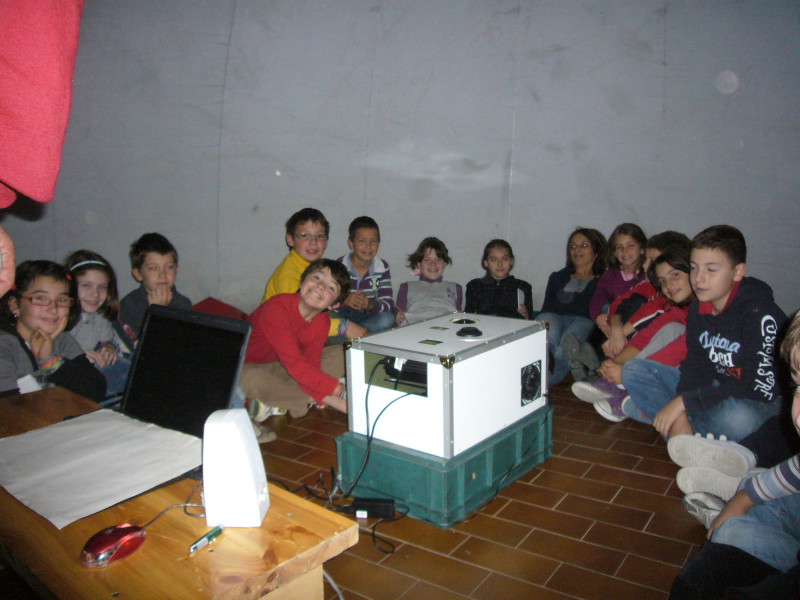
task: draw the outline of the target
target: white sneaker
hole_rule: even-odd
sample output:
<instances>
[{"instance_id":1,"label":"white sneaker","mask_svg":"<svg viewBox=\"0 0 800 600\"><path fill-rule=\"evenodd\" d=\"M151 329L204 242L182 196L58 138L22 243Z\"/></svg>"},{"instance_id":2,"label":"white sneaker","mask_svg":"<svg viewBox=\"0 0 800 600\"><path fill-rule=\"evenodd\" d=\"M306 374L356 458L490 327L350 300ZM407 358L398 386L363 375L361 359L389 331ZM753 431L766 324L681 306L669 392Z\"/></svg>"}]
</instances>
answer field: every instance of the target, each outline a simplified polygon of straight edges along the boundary
<instances>
[{"instance_id":1,"label":"white sneaker","mask_svg":"<svg viewBox=\"0 0 800 600\"><path fill-rule=\"evenodd\" d=\"M704 437L699 434L692 435L683 434L672 437L668 440L667 447L670 458L681 467L709 467L732 477L742 477L756 467L756 457L749 449L735 442L728 441L723 435L717 441L711 433Z\"/></svg>"},{"instance_id":2,"label":"white sneaker","mask_svg":"<svg viewBox=\"0 0 800 600\"><path fill-rule=\"evenodd\" d=\"M608 399L610 395L596 386L592 383L585 381L579 381L572 384L571 389L572 393L579 399L585 402L591 403L595 403L601 400Z\"/></svg>"},{"instance_id":3,"label":"white sneaker","mask_svg":"<svg viewBox=\"0 0 800 600\"><path fill-rule=\"evenodd\" d=\"M594 409L603 417L607 420L613 422L620 422L627 419L628 417L621 409L622 400L618 398L610 398L599 400L593 404Z\"/></svg>"},{"instance_id":4,"label":"white sneaker","mask_svg":"<svg viewBox=\"0 0 800 600\"><path fill-rule=\"evenodd\" d=\"M710 528L711 524L727 503L715 495L704 492L696 492L685 495L682 501L684 508L706 527L706 530Z\"/></svg>"},{"instance_id":5,"label":"white sneaker","mask_svg":"<svg viewBox=\"0 0 800 600\"><path fill-rule=\"evenodd\" d=\"M727 502L735 495L742 478L731 476L709 467L691 466L680 469L676 476L677 485L684 494L692 494L698 492L705 492L718 497Z\"/></svg>"},{"instance_id":6,"label":"white sneaker","mask_svg":"<svg viewBox=\"0 0 800 600\"><path fill-rule=\"evenodd\" d=\"M287 411L285 408L276 407L267 405L259 399L255 398L248 399L248 413L253 421L260 423L264 421L271 416L285 415Z\"/></svg>"},{"instance_id":7,"label":"white sneaker","mask_svg":"<svg viewBox=\"0 0 800 600\"><path fill-rule=\"evenodd\" d=\"M261 444L270 442L276 440L277 436L275 432L269 428L262 426L255 422L251 420L251 423L258 443Z\"/></svg>"}]
</instances>

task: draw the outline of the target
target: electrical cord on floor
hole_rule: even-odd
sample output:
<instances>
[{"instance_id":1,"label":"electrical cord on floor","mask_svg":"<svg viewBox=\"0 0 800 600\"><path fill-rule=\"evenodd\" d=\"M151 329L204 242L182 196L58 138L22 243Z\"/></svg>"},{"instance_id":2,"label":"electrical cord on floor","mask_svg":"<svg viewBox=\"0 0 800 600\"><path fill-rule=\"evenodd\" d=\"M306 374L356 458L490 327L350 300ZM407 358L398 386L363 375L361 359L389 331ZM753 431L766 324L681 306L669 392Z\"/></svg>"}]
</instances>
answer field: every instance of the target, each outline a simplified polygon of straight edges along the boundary
<instances>
[{"instance_id":1,"label":"electrical cord on floor","mask_svg":"<svg viewBox=\"0 0 800 600\"><path fill-rule=\"evenodd\" d=\"M368 382L364 401L365 407L365 416L366 446L365 455L360 468L357 474L346 491L342 492L341 497L346 498L350 496L364 472L368 463L371 451L371 447L378 421L388 408L401 399L410 396L411 392L404 393L391 401L381 410L370 428L369 413L369 395L372 385L374 374L378 366L382 364L387 364L391 357L386 357L373 366Z\"/></svg>"},{"instance_id":2,"label":"electrical cord on floor","mask_svg":"<svg viewBox=\"0 0 800 600\"><path fill-rule=\"evenodd\" d=\"M365 416L366 446L364 458L357 474L346 490L339 492L339 484L334 469L330 468L332 487L329 492L324 481L324 474L320 472L317 482L313 486L306 484L290 489L285 483L273 478L268 479L279 484L294 494L304 489L307 496L325 502L324 507L339 513L353 515L355 511L352 504L344 505L338 503L342 500L349 498L363 474L369 461L372 443L378 423L388 408L401 399L410 396L410 392L402 394L392 400L382 408L371 425L369 415L369 396L375 374L379 366L389 364L391 357L385 357L374 364L368 377L364 403ZM399 504L395 517L380 519L367 530L359 528L363 532L369 532L376 548L383 553L390 554L394 552L395 546L388 540L377 535L377 527L382 523L389 523L403 518L409 513L409 507ZM326 574L330 583L335 586L330 579Z\"/></svg>"},{"instance_id":3,"label":"electrical cord on floor","mask_svg":"<svg viewBox=\"0 0 800 600\"><path fill-rule=\"evenodd\" d=\"M396 512L399 512L399 515L389 519L385 518L379 520L371 526L371 536L374 546L380 551L386 554L393 554L396 548L390 541L377 535L377 527L382 523L388 523L400 520L406 516L409 511L409 507L402 505L397 505ZM385 544L388 548L388 550L381 547L381 543Z\"/></svg>"}]
</instances>

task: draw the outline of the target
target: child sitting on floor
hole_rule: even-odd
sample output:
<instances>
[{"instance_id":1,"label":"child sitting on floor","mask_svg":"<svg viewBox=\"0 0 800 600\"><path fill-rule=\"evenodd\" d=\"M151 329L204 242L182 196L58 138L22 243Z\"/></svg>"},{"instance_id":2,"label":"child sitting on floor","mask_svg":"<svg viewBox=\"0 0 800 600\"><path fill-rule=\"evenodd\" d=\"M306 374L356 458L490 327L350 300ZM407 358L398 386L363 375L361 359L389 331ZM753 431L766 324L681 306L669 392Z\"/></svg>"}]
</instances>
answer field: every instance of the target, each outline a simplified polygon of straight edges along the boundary
<instances>
[{"instance_id":1,"label":"child sitting on floor","mask_svg":"<svg viewBox=\"0 0 800 600\"><path fill-rule=\"evenodd\" d=\"M669 301L651 281L649 276L612 302L607 314L609 329L608 338L602 347L604 354L612 359L623 349L634 334L643 328L669 305ZM650 266L655 259L669 248L675 246L680 246L688 249L691 241L685 234L669 230L651 236L647 241L643 270L647 273Z\"/></svg>"},{"instance_id":2,"label":"child sitting on floor","mask_svg":"<svg viewBox=\"0 0 800 600\"><path fill-rule=\"evenodd\" d=\"M351 252L337 259L348 269L351 280L351 291L336 311L336 316L357 323L371 333L383 331L395 325L393 292L389 264L377 255L381 240L379 227L375 220L367 216L360 216L351 222L348 233L348 242Z\"/></svg>"},{"instance_id":3,"label":"child sitting on floor","mask_svg":"<svg viewBox=\"0 0 800 600\"><path fill-rule=\"evenodd\" d=\"M792 455L791 442L782 429L780 416L784 408L774 354L779 333L786 319L784 313L774 302L771 287L759 280L746 276L746 245L742 233L733 226L717 225L703 230L692 240L690 280L697 299L689 309L686 333L687 355L678 368L651 360L632 359L623 367L622 380L631 397L631 410L625 409L626 414L641 416L641 420L651 420L656 430L667 439L670 457L682 467L718 466L729 471L728 475L741 477L756 465L769 467ZM739 442L746 452L727 466L715 463L719 440L697 437L694 433ZM690 470L676 480L683 493L694 492Z\"/></svg>"},{"instance_id":4,"label":"child sitting on floor","mask_svg":"<svg viewBox=\"0 0 800 600\"><path fill-rule=\"evenodd\" d=\"M178 271L178 253L170 241L160 233L147 233L131 244L129 254L132 275L141 285L123 298L120 304L119 322L127 339L133 343L138 340L144 320L147 307L152 304L190 310L192 305L190 300L178 292L175 283Z\"/></svg>"},{"instance_id":5,"label":"child sitting on floor","mask_svg":"<svg viewBox=\"0 0 800 600\"><path fill-rule=\"evenodd\" d=\"M595 382L577 382L572 385L572 391L579 399L593 403L595 410L608 420L618 422L627 418L622 406L628 394L621 384L625 364L634 357L645 358L677 367L686 354L686 347L684 335L688 308L695 298L689 279L689 247L674 246L655 258L647 273L653 287L660 290L664 303L659 299L645 304L640 310L644 312L654 312L648 305L655 304L660 312L649 321L648 325L634 335L621 352L611 359L607 359L600 367L601 379Z\"/></svg>"},{"instance_id":6,"label":"child sitting on floor","mask_svg":"<svg viewBox=\"0 0 800 600\"><path fill-rule=\"evenodd\" d=\"M295 212L285 223L285 242L290 251L270 276L261 303L280 293L295 293L299 289L302 274L311 262L322 258L327 247L330 231L330 224L322 212L317 209L307 207ZM367 335L368 331L358 323L334 316L331 321L330 337L337 340L351 339Z\"/></svg>"},{"instance_id":7,"label":"child sitting on floor","mask_svg":"<svg viewBox=\"0 0 800 600\"><path fill-rule=\"evenodd\" d=\"M481 263L486 272L482 278L474 279L467 284L465 312L472 312L480 314L514 318L530 319L533 313L532 304L532 288L528 282L515 278L510 272L514 265L514 255L509 243L501 239L494 239L485 246Z\"/></svg>"},{"instance_id":8,"label":"child sitting on floor","mask_svg":"<svg viewBox=\"0 0 800 600\"><path fill-rule=\"evenodd\" d=\"M301 276L299 292L289 294L277 294L258 307L249 318L253 327L240 378L240 383L248 402L286 408L292 417L301 417L307 413L309 404L323 407L327 405L343 412L347 411L344 381L344 351L341 345L325 346L330 326L329 309L334 308L347 296L350 288L350 277L343 263L330 259L317 259L309 264Z\"/></svg>"},{"instance_id":9,"label":"child sitting on floor","mask_svg":"<svg viewBox=\"0 0 800 600\"><path fill-rule=\"evenodd\" d=\"M608 240L608 268L600 277L589 305L590 317L607 338L611 333L608 312L611 305L615 300L645 279L643 267L646 259L645 249L647 238L640 227L632 223L622 223L615 228ZM581 342L572 336L566 335L562 341L564 357L568 363L576 381L583 379L593 380L597 377L594 373L599 366L599 359L593 347L587 342Z\"/></svg>"},{"instance_id":10,"label":"child sitting on floor","mask_svg":"<svg viewBox=\"0 0 800 600\"><path fill-rule=\"evenodd\" d=\"M747 598L753 600L772 600L780 598L798 598L800 535L800 453L767 470L753 474L742 481L738 490L717 515L707 515L706 520L711 521L708 536L709 540L700 551L681 571L672 586L670 600L734 598ZM796 433L800 434L800 311L792 319L781 347L781 354L790 365L796 387L791 413Z\"/></svg>"},{"instance_id":11,"label":"child sitting on floor","mask_svg":"<svg viewBox=\"0 0 800 600\"><path fill-rule=\"evenodd\" d=\"M35 391L51 385L58 385L97 402L103 401L106 393L106 383L103 375L92 366L81 348L72 336L65 330L78 316L69 274L64 267L50 260L24 261L16 269L16 284L3 298L0 308L3 317L0 326L0 396Z\"/></svg>"},{"instance_id":12,"label":"child sitting on floor","mask_svg":"<svg viewBox=\"0 0 800 600\"><path fill-rule=\"evenodd\" d=\"M443 242L435 237L427 237L421 241L416 250L408 256L407 265L420 277L418 281L402 283L399 287L396 304L398 310L396 321L398 325L412 324L451 312L460 312L462 308L463 289L460 284L443 280L443 274L446 266L452 264L447 248Z\"/></svg>"},{"instance_id":13,"label":"child sitting on floor","mask_svg":"<svg viewBox=\"0 0 800 600\"><path fill-rule=\"evenodd\" d=\"M123 356L119 345L116 341L112 324L117 318L119 311L119 301L114 270L102 256L89 250L79 250L69 255L65 262L65 266L75 280L81 310L80 317L70 331L85 353L90 362L103 374L107 382L107 396L121 395L124 390L131 363L129 358Z\"/></svg>"}]
</instances>

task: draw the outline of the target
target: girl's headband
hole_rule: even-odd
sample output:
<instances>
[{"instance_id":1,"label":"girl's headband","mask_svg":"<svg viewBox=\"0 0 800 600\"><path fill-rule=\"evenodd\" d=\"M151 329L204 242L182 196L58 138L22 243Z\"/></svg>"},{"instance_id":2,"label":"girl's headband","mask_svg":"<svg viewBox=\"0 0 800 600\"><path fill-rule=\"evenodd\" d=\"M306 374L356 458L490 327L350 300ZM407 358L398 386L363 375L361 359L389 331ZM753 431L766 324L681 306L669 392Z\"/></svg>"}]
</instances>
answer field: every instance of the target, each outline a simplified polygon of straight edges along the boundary
<instances>
[{"instance_id":1,"label":"girl's headband","mask_svg":"<svg viewBox=\"0 0 800 600\"><path fill-rule=\"evenodd\" d=\"M85 260L74 265L70 268L70 272L82 266L91 265L98 265L108 267L108 266L105 262L97 260Z\"/></svg>"}]
</instances>

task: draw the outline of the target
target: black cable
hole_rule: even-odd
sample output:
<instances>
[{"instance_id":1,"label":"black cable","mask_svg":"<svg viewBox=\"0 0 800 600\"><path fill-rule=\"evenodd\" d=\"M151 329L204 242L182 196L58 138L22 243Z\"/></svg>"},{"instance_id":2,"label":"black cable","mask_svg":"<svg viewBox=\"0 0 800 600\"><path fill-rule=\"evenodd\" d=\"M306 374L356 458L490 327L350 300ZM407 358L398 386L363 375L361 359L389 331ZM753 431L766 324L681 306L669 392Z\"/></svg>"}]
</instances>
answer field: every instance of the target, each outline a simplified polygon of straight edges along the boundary
<instances>
[{"instance_id":1,"label":"black cable","mask_svg":"<svg viewBox=\"0 0 800 600\"><path fill-rule=\"evenodd\" d=\"M408 506L398 504L399 510L406 509L397 516L398 509L396 512L396 516L390 519L384 518L379 520L371 526L371 535L374 546L380 551L386 554L393 554L396 548L395 545L388 540L377 535L377 527L382 523L388 523L400 520L406 516L410 510ZM380 542L388 546L388 550L381 547Z\"/></svg>"},{"instance_id":2,"label":"black cable","mask_svg":"<svg viewBox=\"0 0 800 600\"><path fill-rule=\"evenodd\" d=\"M369 424L367 420L367 429L368 433L366 443L367 446L364 459L361 467L356 477L347 490L340 496L345 498L349 497L362 475L367 465L371 450L371 446L374 436L375 429L380 418L389 407L402 398L408 397L411 393L409 392L397 397L387 404L380 412L376 418L371 430L369 428Z\"/></svg>"},{"instance_id":3,"label":"black cable","mask_svg":"<svg viewBox=\"0 0 800 600\"><path fill-rule=\"evenodd\" d=\"M360 468L350 487L339 497L345 498L349 497L363 473L366 467L369 457L371 449L371 440L369 422L369 396L376 370L381 365L387 365L390 358L388 356L376 362L373 366L368 379L364 402L365 408L365 430L367 434L366 448L365 455Z\"/></svg>"}]
</instances>

